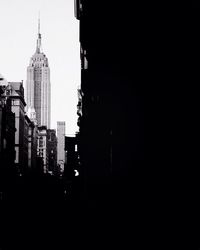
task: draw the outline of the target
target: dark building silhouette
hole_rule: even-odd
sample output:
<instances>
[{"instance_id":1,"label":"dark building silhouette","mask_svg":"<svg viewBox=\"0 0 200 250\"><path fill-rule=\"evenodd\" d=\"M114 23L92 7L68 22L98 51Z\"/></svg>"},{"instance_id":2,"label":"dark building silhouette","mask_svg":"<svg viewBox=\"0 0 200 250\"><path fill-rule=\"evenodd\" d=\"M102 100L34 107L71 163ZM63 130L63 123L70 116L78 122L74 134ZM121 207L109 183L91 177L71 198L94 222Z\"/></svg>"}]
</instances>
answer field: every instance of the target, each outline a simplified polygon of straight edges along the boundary
<instances>
[{"instance_id":1,"label":"dark building silhouette","mask_svg":"<svg viewBox=\"0 0 200 250\"><path fill-rule=\"evenodd\" d=\"M65 143L66 161L65 172L67 176L68 171L69 172L71 172L74 176L74 170L78 170L79 169L78 158L79 157L78 152L77 141L77 137L73 137L65 136Z\"/></svg>"},{"instance_id":2,"label":"dark building silhouette","mask_svg":"<svg viewBox=\"0 0 200 250\"><path fill-rule=\"evenodd\" d=\"M48 171L53 174L57 174L57 143L56 130L52 129L48 129L47 132L47 149L49 162Z\"/></svg>"},{"instance_id":3,"label":"dark building silhouette","mask_svg":"<svg viewBox=\"0 0 200 250\"><path fill-rule=\"evenodd\" d=\"M80 127L81 118L82 114L82 93L81 89L78 89L77 93L78 91L78 97L77 112L78 117L77 121L77 125Z\"/></svg>"},{"instance_id":4,"label":"dark building silhouette","mask_svg":"<svg viewBox=\"0 0 200 250\"><path fill-rule=\"evenodd\" d=\"M85 183L85 199L92 203L100 203L106 205L112 200L122 200L130 202L134 195L133 191L135 185L140 183L142 169L144 161L144 83L143 75L145 49L142 48L144 41L141 26L142 20L138 20L138 24L130 19L130 14L129 7L112 1L102 2L98 6L92 1L77 0L75 3L75 16L80 22L80 46L81 68L81 89L79 93L78 115L79 114L78 124L80 127L80 154L82 167L83 167Z\"/></svg>"},{"instance_id":5,"label":"dark building silhouette","mask_svg":"<svg viewBox=\"0 0 200 250\"><path fill-rule=\"evenodd\" d=\"M29 149L30 145L29 140L29 127L31 126L31 122L27 115L25 115L24 120L24 143L23 141L24 147L24 154L23 152L24 160L25 172L28 172L29 168L28 169L29 161Z\"/></svg>"},{"instance_id":6,"label":"dark building silhouette","mask_svg":"<svg viewBox=\"0 0 200 250\"><path fill-rule=\"evenodd\" d=\"M200 4L198 0L193 0L192 3L192 8L200 8Z\"/></svg>"},{"instance_id":7,"label":"dark building silhouette","mask_svg":"<svg viewBox=\"0 0 200 250\"><path fill-rule=\"evenodd\" d=\"M25 127L24 136L25 144L27 148L25 154L27 158L27 169L29 172L35 169L36 167L37 148L37 127L31 119L26 115L25 116Z\"/></svg>"},{"instance_id":8,"label":"dark building silhouette","mask_svg":"<svg viewBox=\"0 0 200 250\"><path fill-rule=\"evenodd\" d=\"M79 137L78 133L73 137L65 136L65 152L66 158L65 162L64 175L65 182L68 183L68 189L70 186L70 193L72 200L74 206L74 202L79 201L80 201L81 196L83 191L83 185L82 180L83 182L82 175L82 169L80 163L80 158L78 146L79 146Z\"/></svg>"},{"instance_id":9,"label":"dark building silhouette","mask_svg":"<svg viewBox=\"0 0 200 250\"><path fill-rule=\"evenodd\" d=\"M6 169L12 168L12 171L14 167L15 155L15 130L16 132L15 125L15 115L12 111L11 99L9 98L5 99L0 97L0 168L8 168ZM4 92L2 85L1 87L0 85L0 90L2 95Z\"/></svg>"},{"instance_id":10,"label":"dark building silhouette","mask_svg":"<svg viewBox=\"0 0 200 250\"><path fill-rule=\"evenodd\" d=\"M44 166L43 157L38 155L37 154L36 161L36 167L33 171L33 173L37 176L42 176L44 173Z\"/></svg>"},{"instance_id":11,"label":"dark building silhouette","mask_svg":"<svg viewBox=\"0 0 200 250\"><path fill-rule=\"evenodd\" d=\"M9 98L11 105L11 109L12 111L15 115L15 130L16 128L15 135L15 167L19 175L23 175L27 168L28 142L27 137L28 135L27 124L25 124L25 108L26 104L24 98L24 93L23 82L10 82L5 85L4 92L1 97L4 101L8 100Z\"/></svg>"}]
</instances>

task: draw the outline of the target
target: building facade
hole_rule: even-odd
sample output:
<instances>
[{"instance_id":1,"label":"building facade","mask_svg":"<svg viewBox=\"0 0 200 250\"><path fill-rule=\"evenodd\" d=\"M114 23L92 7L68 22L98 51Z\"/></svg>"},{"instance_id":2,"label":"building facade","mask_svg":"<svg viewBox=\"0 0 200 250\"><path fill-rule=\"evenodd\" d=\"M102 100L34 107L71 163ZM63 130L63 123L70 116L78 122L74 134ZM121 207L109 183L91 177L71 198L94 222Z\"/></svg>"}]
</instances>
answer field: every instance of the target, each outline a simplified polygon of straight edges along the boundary
<instances>
[{"instance_id":1,"label":"building facade","mask_svg":"<svg viewBox=\"0 0 200 250\"><path fill-rule=\"evenodd\" d=\"M2 153L6 166L10 165L13 161L15 172L20 175L23 175L27 173L36 168L37 146L37 128L34 117L32 117L32 121L25 113L25 108L26 104L24 100L24 95L23 82L5 82L5 79L0 81L1 94L0 123L0 139L0 148L3 150Z\"/></svg>"},{"instance_id":2,"label":"building facade","mask_svg":"<svg viewBox=\"0 0 200 250\"><path fill-rule=\"evenodd\" d=\"M48 173L48 167L49 161L47 147L47 130L46 126L39 126L38 129L37 146L37 157L40 157L42 159L43 169L43 173Z\"/></svg>"},{"instance_id":3,"label":"building facade","mask_svg":"<svg viewBox=\"0 0 200 250\"><path fill-rule=\"evenodd\" d=\"M50 74L50 70L49 66L48 59L44 53L42 52L41 45L40 20L38 26L38 35L36 47L36 50L33 56L31 57L29 65L27 69L26 93L27 112L29 117L36 116L38 126L46 126L48 130L50 128L51 110L51 97Z\"/></svg>"},{"instance_id":4,"label":"building facade","mask_svg":"<svg viewBox=\"0 0 200 250\"><path fill-rule=\"evenodd\" d=\"M53 174L56 175L57 175L58 172L57 167L57 143L56 130L52 129L48 129L47 132L47 149L49 161L48 172Z\"/></svg>"},{"instance_id":5,"label":"building facade","mask_svg":"<svg viewBox=\"0 0 200 250\"><path fill-rule=\"evenodd\" d=\"M28 171L33 170L35 170L36 166L37 148L37 128L34 123L35 122L31 121L27 115L25 115L25 130L24 139L27 145L27 161Z\"/></svg>"},{"instance_id":6,"label":"building facade","mask_svg":"<svg viewBox=\"0 0 200 250\"><path fill-rule=\"evenodd\" d=\"M0 172L3 174L2 170L3 171L9 171L9 170L14 172L15 150L15 114L12 110L12 103L10 98L6 98L2 96L4 94L7 84L8 84L6 80L1 76L0 77L0 168L1 168Z\"/></svg>"},{"instance_id":7,"label":"building facade","mask_svg":"<svg viewBox=\"0 0 200 250\"><path fill-rule=\"evenodd\" d=\"M61 173L62 174L64 170L65 158L65 122L63 121L58 121L57 124L57 143L58 141L57 146L57 163Z\"/></svg>"},{"instance_id":8,"label":"building facade","mask_svg":"<svg viewBox=\"0 0 200 250\"><path fill-rule=\"evenodd\" d=\"M139 183L140 172L144 165L144 82L148 82L148 79L142 76L147 75L143 70L147 70L146 63L148 60L144 44L145 25L140 29L142 21L134 23L133 27L128 25L131 23L129 19L132 15L131 10L126 4L119 4L115 1L101 1L97 8L95 1L75 0L75 16L80 22L80 30L79 34L80 46L81 72L81 88L78 109L78 124L80 128L80 151L81 163L84 172L85 194L87 200L110 201L109 195L115 196L116 200L126 196L129 197L133 178ZM126 19L118 18L123 12ZM108 204L105 202L99 202L102 204Z\"/></svg>"},{"instance_id":9,"label":"building facade","mask_svg":"<svg viewBox=\"0 0 200 250\"><path fill-rule=\"evenodd\" d=\"M19 175L23 174L22 175L26 172L27 166L27 141L24 137L25 133L25 108L26 104L24 98L24 93L23 82L8 82L8 84L6 87L2 96L5 100L9 99L11 102L11 109L12 111L15 115L15 130L16 128L15 135L15 165Z\"/></svg>"}]
</instances>

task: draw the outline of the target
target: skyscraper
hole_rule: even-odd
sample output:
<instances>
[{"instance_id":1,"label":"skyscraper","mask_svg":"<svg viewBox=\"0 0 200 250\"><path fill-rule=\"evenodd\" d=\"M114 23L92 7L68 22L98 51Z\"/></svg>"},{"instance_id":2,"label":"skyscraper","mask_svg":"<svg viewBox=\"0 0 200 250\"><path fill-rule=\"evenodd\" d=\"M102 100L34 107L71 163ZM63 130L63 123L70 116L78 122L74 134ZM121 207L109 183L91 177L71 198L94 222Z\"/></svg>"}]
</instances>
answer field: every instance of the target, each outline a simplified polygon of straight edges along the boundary
<instances>
[{"instance_id":1,"label":"skyscraper","mask_svg":"<svg viewBox=\"0 0 200 250\"><path fill-rule=\"evenodd\" d=\"M46 56L42 51L41 44L40 21L39 19L38 24L38 35L36 47L36 50L33 56L31 57L29 65L27 68L26 94L27 111L28 115L32 120L36 118L38 126L46 126L48 130L50 127L51 99L50 90L51 92L50 83L50 70L48 62L48 58Z\"/></svg>"}]
</instances>

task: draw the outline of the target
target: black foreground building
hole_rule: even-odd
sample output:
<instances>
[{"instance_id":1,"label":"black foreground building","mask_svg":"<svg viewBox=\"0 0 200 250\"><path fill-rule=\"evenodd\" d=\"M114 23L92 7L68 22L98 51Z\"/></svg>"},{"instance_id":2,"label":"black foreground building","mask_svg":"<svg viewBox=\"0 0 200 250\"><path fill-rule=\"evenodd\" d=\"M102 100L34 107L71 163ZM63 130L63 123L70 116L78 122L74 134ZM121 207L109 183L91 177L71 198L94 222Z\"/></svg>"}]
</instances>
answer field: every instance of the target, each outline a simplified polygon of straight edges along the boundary
<instances>
[{"instance_id":1,"label":"black foreground building","mask_svg":"<svg viewBox=\"0 0 200 250\"><path fill-rule=\"evenodd\" d=\"M97 6L94 1L78 0L75 3L75 16L80 22L80 40L81 74L82 114L79 119L80 133L80 155L82 167L84 172L85 194L84 199L92 206L101 206L105 207L118 205L127 207L132 203L136 196L140 200L143 178L142 171L144 164L144 84L146 79L144 76L145 65L148 60L148 56L145 52L145 30L141 29L143 20L141 19L137 20L136 14L132 16L129 7L125 4L120 4L116 2L103 1Z\"/></svg>"}]
</instances>

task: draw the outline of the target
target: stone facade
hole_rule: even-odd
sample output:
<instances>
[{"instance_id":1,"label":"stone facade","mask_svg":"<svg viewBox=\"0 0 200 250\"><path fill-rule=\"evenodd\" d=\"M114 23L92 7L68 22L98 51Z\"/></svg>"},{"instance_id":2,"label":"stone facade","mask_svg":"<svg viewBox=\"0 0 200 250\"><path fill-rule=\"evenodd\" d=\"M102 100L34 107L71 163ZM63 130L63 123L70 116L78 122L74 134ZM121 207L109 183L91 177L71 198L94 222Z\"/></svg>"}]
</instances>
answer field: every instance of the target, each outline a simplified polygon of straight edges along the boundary
<instances>
[{"instance_id":1,"label":"stone facade","mask_svg":"<svg viewBox=\"0 0 200 250\"><path fill-rule=\"evenodd\" d=\"M40 126L39 128L38 126L38 130L37 145L37 156L42 158L43 162L43 173L48 173L48 165L49 161L48 160L47 143L47 130L46 126Z\"/></svg>"},{"instance_id":2,"label":"stone facade","mask_svg":"<svg viewBox=\"0 0 200 250\"><path fill-rule=\"evenodd\" d=\"M60 171L62 174L64 170L65 158L65 122L63 121L58 121L57 124L57 138L58 142L57 147L57 164L59 165Z\"/></svg>"},{"instance_id":3,"label":"stone facade","mask_svg":"<svg viewBox=\"0 0 200 250\"><path fill-rule=\"evenodd\" d=\"M26 149L27 151L26 145L26 141L24 137L25 133L25 108L26 104L24 98L24 93L23 82L9 82L5 89L3 94L2 95L2 99L6 100L5 101L9 99L11 103L11 110L15 115L15 130L16 128L15 135L15 163L17 170L19 174L23 174L24 173L27 166L26 156L27 154Z\"/></svg>"}]
</instances>

